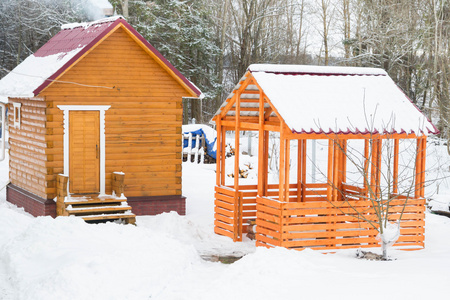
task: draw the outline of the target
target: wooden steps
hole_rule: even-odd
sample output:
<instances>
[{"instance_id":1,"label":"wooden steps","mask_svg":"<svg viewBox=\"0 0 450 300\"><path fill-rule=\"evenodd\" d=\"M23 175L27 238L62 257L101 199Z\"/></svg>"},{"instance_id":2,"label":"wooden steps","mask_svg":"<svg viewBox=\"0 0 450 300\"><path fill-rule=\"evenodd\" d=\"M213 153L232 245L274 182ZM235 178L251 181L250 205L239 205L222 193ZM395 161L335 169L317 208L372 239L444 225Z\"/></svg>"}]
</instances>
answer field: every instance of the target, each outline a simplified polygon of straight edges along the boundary
<instances>
[{"instance_id":1,"label":"wooden steps","mask_svg":"<svg viewBox=\"0 0 450 300\"><path fill-rule=\"evenodd\" d=\"M64 215L71 216L76 216L81 218L90 223L117 220L121 219L128 224L135 224L135 216L131 211L132 207L127 204L125 197L118 198L110 196L111 197L97 197L93 196L89 197L85 196L73 196L66 197L64 204Z\"/></svg>"},{"instance_id":2,"label":"wooden steps","mask_svg":"<svg viewBox=\"0 0 450 300\"><path fill-rule=\"evenodd\" d=\"M122 220L127 224L135 224L135 215L131 211L132 207L128 205L126 197L123 195L124 187L124 178L125 174L121 172L113 172L111 182L113 195L98 196L98 194L84 195L68 195L67 189L68 181L68 175L58 174L56 179L57 189L57 201L56 206L57 212L57 216L75 216L81 218L87 222L92 223L97 223L118 220ZM112 196L114 195L119 195L120 197Z\"/></svg>"}]
</instances>

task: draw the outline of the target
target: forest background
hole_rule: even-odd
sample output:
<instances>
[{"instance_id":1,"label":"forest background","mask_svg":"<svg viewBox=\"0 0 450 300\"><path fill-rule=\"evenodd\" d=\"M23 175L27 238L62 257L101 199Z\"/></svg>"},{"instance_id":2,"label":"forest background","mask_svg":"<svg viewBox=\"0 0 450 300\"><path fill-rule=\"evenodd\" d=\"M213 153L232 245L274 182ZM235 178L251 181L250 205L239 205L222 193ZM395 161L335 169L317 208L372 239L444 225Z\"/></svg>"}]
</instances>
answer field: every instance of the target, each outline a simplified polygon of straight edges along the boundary
<instances>
[{"instance_id":1,"label":"forest background","mask_svg":"<svg viewBox=\"0 0 450 300\"><path fill-rule=\"evenodd\" d=\"M439 128L442 138L450 139L450 0L110 0L115 12L121 15L178 69L204 92L205 96L202 102L200 122L207 123L251 63L264 63L377 67L385 69L397 84L409 97ZM93 11L90 2L100 0L1 0L0 5L0 79L28 56L38 49L60 30L61 24L90 21L99 17L98 12Z\"/></svg>"}]
</instances>

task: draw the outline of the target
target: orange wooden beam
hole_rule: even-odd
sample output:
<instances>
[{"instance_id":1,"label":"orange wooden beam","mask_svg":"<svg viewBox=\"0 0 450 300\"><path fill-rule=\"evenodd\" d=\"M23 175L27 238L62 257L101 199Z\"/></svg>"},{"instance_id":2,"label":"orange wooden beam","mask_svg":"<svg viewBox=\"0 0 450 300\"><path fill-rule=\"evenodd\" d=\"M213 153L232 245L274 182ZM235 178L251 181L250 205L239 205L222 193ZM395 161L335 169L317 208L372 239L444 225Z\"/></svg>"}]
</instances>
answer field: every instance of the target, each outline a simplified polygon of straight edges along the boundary
<instances>
[{"instance_id":1,"label":"orange wooden beam","mask_svg":"<svg viewBox=\"0 0 450 300\"><path fill-rule=\"evenodd\" d=\"M398 176L399 156L399 139L394 139L394 148L393 167L393 188L392 193L394 194L398 194Z\"/></svg>"},{"instance_id":2,"label":"orange wooden beam","mask_svg":"<svg viewBox=\"0 0 450 300\"><path fill-rule=\"evenodd\" d=\"M221 181L221 177L220 179L222 173L221 168L223 167L222 164L222 158L221 160L222 152L222 146L221 146L224 141L222 141L222 137L221 132L222 131L221 120L220 116L219 116L216 121L217 140L216 165L216 186L220 186Z\"/></svg>"},{"instance_id":3,"label":"orange wooden beam","mask_svg":"<svg viewBox=\"0 0 450 300\"><path fill-rule=\"evenodd\" d=\"M333 163L334 159L333 158L334 142L331 138L328 141L328 155L327 174L327 179L328 183L327 188L327 197L328 201L332 201L333 181Z\"/></svg>"},{"instance_id":4,"label":"orange wooden beam","mask_svg":"<svg viewBox=\"0 0 450 300\"><path fill-rule=\"evenodd\" d=\"M302 165L301 174L301 180L302 184L301 195L301 200L303 203L306 199L305 200L306 188L305 190L306 184L306 169L307 149L307 140L303 140L302 145L302 155L301 160L302 158L302 162L301 167Z\"/></svg>"},{"instance_id":5,"label":"orange wooden beam","mask_svg":"<svg viewBox=\"0 0 450 300\"><path fill-rule=\"evenodd\" d=\"M299 202L303 201L302 196L302 188L303 190L302 181L302 165L303 161L302 156L302 150L303 140L299 140L301 139L297 140L297 147L298 151L297 158L297 202Z\"/></svg>"},{"instance_id":6,"label":"orange wooden beam","mask_svg":"<svg viewBox=\"0 0 450 300\"><path fill-rule=\"evenodd\" d=\"M427 137L425 136L422 137L423 142L422 147L422 154L421 152L422 160L422 184L421 193L421 197L424 197L425 189L425 183L426 177L425 179L426 163L426 155L427 141Z\"/></svg>"},{"instance_id":7,"label":"orange wooden beam","mask_svg":"<svg viewBox=\"0 0 450 300\"><path fill-rule=\"evenodd\" d=\"M289 187L290 177L290 141L288 138L285 142L285 150L286 154L285 161L285 201L288 202L290 201L290 195L289 191L290 191Z\"/></svg>"},{"instance_id":8,"label":"orange wooden beam","mask_svg":"<svg viewBox=\"0 0 450 300\"><path fill-rule=\"evenodd\" d=\"M260 89L259 100L259 118L258 149L258 196L265 196L264 185L265 177L264 173L265 171L264 164L267 164L267 161L264 160L265 155L264 154L264 136L265 138L264 131L264 103L263 94Z\"/></svg>"},{"instance_id":9,"label":"orange wooden beam","mask_svg":"<svg viewBox=\"0 0 450 300\"><path fill-rule=\"evenodd\" d=\"M240 241L242 237L239 235L241 224L241 212L239 211L240 207L239 186L239 177L240 173L239 171L240 137L240 114L236 114L235 131L235 153L234 176L234 185L235 195L234 199L235 203L234 208L234 241ZM240 112L240 90L235 94L236 98L236 111Z\"/></svg>"},{"instance_id":10,"label":"orange wooden beam","mask_svg":"<svg viewBox=\"0 0 450 300\"><path fill-rule=\"evenodd\" d=\"M283 202L284 201L285 191L285 162L286 164L285 157L285 152L286 146L284 134L284 126L281 126L280 139L280 146L279 150L280 154L279 169L279 201Z\"/></svg>"},{"instance_id":11,"label":"orange wooden beam","mask_svg":"<svg viewBox=\"0 0 450 300\"><path fill-rule=\"evenodd\" d=\"M221 132L221 136L222 136L221 140L223 141L221 145L222 149L221 150L222 155L221 156L221 185L225 185L225 179L226 173L225 175L226 169L225 161L226 155L226 131L224 127L222 127Z\"/></svg>"},{"instance_id":12,"label":"orange wooden beam","mask_svg":"<svg viewBox=\"0 0 450 300\"><path fill-rule=\"evenodd\" d=\"M370 142L369 140L365 140L364 143L364 169L363 177L364 182L363 185L366 190L369 185L369 180L370 176L369 172L370 160L369 154Z\"/></svg>"}]
</instances>

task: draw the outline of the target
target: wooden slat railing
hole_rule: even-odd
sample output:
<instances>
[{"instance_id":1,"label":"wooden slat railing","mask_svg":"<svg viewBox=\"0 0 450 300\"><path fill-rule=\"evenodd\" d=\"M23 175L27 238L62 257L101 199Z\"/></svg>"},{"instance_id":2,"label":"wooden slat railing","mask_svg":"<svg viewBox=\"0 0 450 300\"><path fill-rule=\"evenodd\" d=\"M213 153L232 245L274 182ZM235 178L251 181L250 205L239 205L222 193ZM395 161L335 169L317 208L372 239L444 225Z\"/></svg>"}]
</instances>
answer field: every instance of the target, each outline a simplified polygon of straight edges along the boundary
<instances>
[{"instance_id":1,"label":"wooden slat railing","mask_svg":"<svg viewBox=\"0 0 450 300\"><path fill-rule=\"evenodd\" d=\"M248 185L244 186L240 186L237 193L233 188L225 186L215 186L215 233L227 236L231 238L235 241L242 241L242 235L247 233L248 221L256 219L256 203L257 185Z\"/></svg>"},{"instance_id":2,"label":"wooden slat railing","mask_svg":"<svg viewBox=\"0 0 450 300\"><path fill-rule=\"evenodd\" d=\"M365 247L374 247L378 245L376 237L378 233L369 222L358 218L358 214L364 214L364 217L370 221L376 221L376 216L369 200L331 202L327 201L300 202L282 203L277 200L265 197L257 197L257 208L256 235L257 245L269 247L278 246L295 249L311 248L316 249L331 249ZM425 199L409 199L404 207L405 199L391 200L390 221L397 221L403 210L403 215L400 224L400 237L394 246L406 249L419 249L424 247L424 223Z\"/></svg>"}]
</instances>

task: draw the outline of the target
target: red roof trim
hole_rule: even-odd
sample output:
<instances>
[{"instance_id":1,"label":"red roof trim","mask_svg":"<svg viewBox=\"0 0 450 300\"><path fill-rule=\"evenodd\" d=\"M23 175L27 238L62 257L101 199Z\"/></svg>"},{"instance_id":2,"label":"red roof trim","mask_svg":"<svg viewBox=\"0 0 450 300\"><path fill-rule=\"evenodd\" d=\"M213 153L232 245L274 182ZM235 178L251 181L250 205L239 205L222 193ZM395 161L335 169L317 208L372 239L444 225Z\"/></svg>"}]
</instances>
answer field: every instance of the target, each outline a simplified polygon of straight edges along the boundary
<instances>
[{"instance_id":1,"label":"red roof trim","mask_svg":"<svg viewBox=\"0 0 450 300\"><path fill-rule=\"evenodd\" d=\"M419 134L413 131L409 133L402 129L399 133L395 130L390 132L386 130L382 131L384 132L380 132L377 130L372 131L365 129L364 131L360 131L357 127L354 131L349 129L346 131L341 130L337 131L335 131L331 129L328 130L330 131L321 130L317 131L311 130L312 131L307 131L303 129L301 131L297 131L294 129L292 129L292 133L299 134L323 134L327 135L332 134L341 134L345 135L354 134L360 135L379 134L387 135L392 134L412 134L410 133ZM428 133L431 134L438 134L440 133L432 123L430 122L435 130L434 132L428 129ZM424 133L422 130L420 133Z\"/></svg>"},{"instance_id":2,"label":"red roof trim","mask_svg":"<svg viewBox=\"0 0 450 300\"><path fill-rule=\"evenodd\" d=\"M72 65L82 56L100 41L104 37L120 23L124 25L131 32L152 52L165 64L199 97L202 93L185 77L161 54L147 41L129 24L124 20L120 18L120 19L115 20L113 24L106 29L99 35L95 38L88 44L84 48L65 64L56 72L48 78L37 88L33 92L36 97L39 93L43 90L52 82L57 78Z\"/></svg>"},{"instance_id":3,"label":"red roof trim","mask_svg":"<svg viewBox=\"0 0 450 300\"><path fill-rule=\"evenodd\" d=\"M284 72L264 71L252 71L250 70L251 73L256 72L270 73L278 75L301 75L320 76L388 76L385 74L357 74L337 73L322 73L302 72Z\"/></svg>"}]
</instances>

